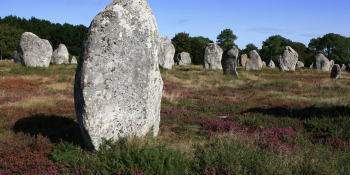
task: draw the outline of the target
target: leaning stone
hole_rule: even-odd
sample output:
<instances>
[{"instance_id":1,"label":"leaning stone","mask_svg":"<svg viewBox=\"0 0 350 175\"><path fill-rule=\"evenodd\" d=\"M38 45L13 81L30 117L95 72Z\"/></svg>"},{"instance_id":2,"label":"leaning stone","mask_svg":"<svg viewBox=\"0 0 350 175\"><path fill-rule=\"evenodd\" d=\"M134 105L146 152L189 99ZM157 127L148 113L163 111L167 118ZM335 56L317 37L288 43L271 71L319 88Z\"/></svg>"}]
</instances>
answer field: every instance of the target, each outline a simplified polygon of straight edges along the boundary
<instances>
[{"instance_id":1,"label":"leaning stone","mask_svg":"<svg viewBox=\"0 0 350 175\"><path fill-rule=\"evenodd\" d=\"M248 55L247 61L245 67L246 65L246 70L259 70L261 69L263 64L262 63L261 57L259 55L256 50L252 50L254 51L250 51Z\"/></svg>"},{"instance_id":2,"label":"leaning stone","mask_svg":"<svg viewBox=\"0 0 350 175\"><path fill-rule=\"evenodd\" d=\"M226 50L223 54L222 59L222 63L223 73L226 75L233 75L238 76L238 72L236 71L237 63L237 59L239 51L234 45L231 49Z\"/></svg>"},{"instance_id":3,"label":"leaning stone","mask_svg":"<svg viewBox=\"0 0 350 175\"><path fill-rule=\"evenodd\" d=\"M159 60L159 64L160 68L162 68L171 69L174 64L174 60L175 48L167 36L163 36L159 38L160 46Z\"/></svg>"},{"instance_id":4,"label":"leaning stone","mask_svg":"<svg viewBox=\"0 0 350 175\"><path fill-rule=\"evenodd\" d=\"M202 62L203 68L218 69L222 69L221 60L222 60L223 52L222 48L218 45L215 43L209 43L203 48L202 57Z\"/></svg>"},{"instance_id":5,"label":"leaning stone","mask_svg":"<svg viewBox=\"0 0 350 175\"><path fill-rule=\"evenodd\" d=\"M344 70L346 69L345 63L344 65L343 63L341 69Z\"/></svg>"},{"instance_id":6,"label":"leaning stone","mask_svg":"<svg viewBox=\"0 0 350 175\"><path fill-rule=\"evenodd\" d=\"M21 62L17 53L17 51L14 51L14 54L13 59L14 63L21 63Z\"/></svg>"},{"instance_id":7,"label":"leaning stone","mask_svg":"<svg viewBox=\"0 0 350 175\"><path fill-rule=\"evenodd\" d=\"M271 68L275 68L275 66L274 62L270 59L270 60L267 65L267 66Z\"/></svg>"},{"instance_id":8,"label":"leaning stone","mask_svg":"<svg viewBox=\"0 0 350 175\"><path fill-rule=\"evenodd\" d=\"M178 61L177 60L177 65L187 65L191 64L191 59L189 53L185 52L181 52L183 53L178 53L177 57Z\"/></svg>"},{"instance_id":9,"label":"leaning stone","mask_svg":"<svg viewBox=\"0 0 350 175\"><path fill-rule=\"evenodd\" d=\"M298 54L294 49L289 46L286 46L284 50L280 55L278 60L278 64L280 71L295 71L295 69L298 59Z\"/></svg>"},{"instance_id":10,"label":"leaning stone","mask_svg":"<svg viewBox=\"0 0 350 175\"><path fill-rule=\"evenodd\" d=\"M314 65L314 69L321 70L330 70L331 62L322 54L317 54L315 57Z\"/></svg>"},{"instance_id":11,"label":"leaning stone","mask_svg":"<svg viewBox=\"0 0 350 175\"><path fill-rule=\"evenodd\" d=\"M296 66L298 68L300 68L304 67L304 63L300 61L297 61Z\"/></svg>"},{"instance_id":12,"label":"leaning stone","mask_svg":"<svg viewBox=\"0 0 350 175\"><path fill-rule=\"evenodd\" d=\"M77 60L75 56L73 56L70 64L77 64Z\"/></svg>"},{"instance_id":13,"label":"leaning stone","mask_svg":"<svg viewBox=\"0 0 350 175\"><path fill-rule=\"evenodd\" d=\"M337 78L335 79L341 78L341 70L339 64L335 64L332 68L331 74L331 78Z\"/></svg>"},{"instance_id":14,"label":"leaning stone","mask_svg":"<svg viewBox=\"0 0 350 175\"><path fill-rule=\"evenodd\" d=\"M23 33L18 44L17 49L17 53L20 61L22 65L29 67L44 67L48 68L49 66L53 50L51 45L48 40L42 39L30 32L27 32Z\"/></svg>"},{"instance_id":15,"label":"leaning stone","mask_svg":"<svg viewBox=\"0 0 350 175\"><path fill-rule=\"evenodd\" d=\"M75 79L74 94L75 108L81 131L84 142L89 149L94 150L98 150L104 139L115 141L131 135L144 136L153 128L153 136L157 135L159 130L161 98L162 94L163 82L160 74L158 57L159 51L159 34L156 20L151 9L145 0L130 0L126 1L114 0L97 15L92 21L83 42Z\"/></svg>"},{"instance_id":16,"label":"leaning stone","mask_svg":"<svg viewBox=\"0 0 350 175\"><path fill-rule=\"evenodd\" d=\"M69 54L67 49L65 45L63 44L59 44L59 47L53 52L50 63L53 64L68 64L69 62Z\"/></svg>"},{"instance_id":17,"label":"leaning stone","mask_svg":"<svg viewBox=\"0 0 350 175\"><path fill-rule=\"evenodd\" d=\"M240 58L240 64L241 66L245 66L247 61L247 54L242 54Z\"/></svg>"}]
</instances>

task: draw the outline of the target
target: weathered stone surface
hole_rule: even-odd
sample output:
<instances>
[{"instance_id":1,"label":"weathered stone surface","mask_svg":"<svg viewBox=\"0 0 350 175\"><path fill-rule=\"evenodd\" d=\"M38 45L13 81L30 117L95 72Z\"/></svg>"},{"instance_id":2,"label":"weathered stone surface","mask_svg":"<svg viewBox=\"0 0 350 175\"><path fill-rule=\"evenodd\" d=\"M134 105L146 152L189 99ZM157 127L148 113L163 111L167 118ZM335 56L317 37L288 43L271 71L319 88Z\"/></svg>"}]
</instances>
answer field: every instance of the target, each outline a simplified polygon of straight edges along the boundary
<instances>
[{"instance_id":1,"label":"weathered stone surface","mask_svg":"<svg viewBox=\"0 0 350 175\"><path fill-rule=\"evenodd\" d=\"M202 57L202 62L203 68L218 69L222 69L222 67L221 62L223 54L223 51L220 46L215 43L209 43L203 48Z\"/></svg>"},{"instance_id":2,"label":"weathered stone surface","mask_svg":"<svg viewBox=\"0 0 350 175\"><path fill-rule=\"evenodd\" d=\"M181 52L183 53L179 53L177 56L178 62L177 60L177 65L187 65L191 64L191 59L189 53L185 52Z\"/></svg>"},{"instance_id":3,"label":"weathered stone surface","mask_svg":"<svg viewBox=\"0 0 350 175\"><path fill-rule=\"evenodd\" d=\"M280 71L295 71L295 69L298 59L298 54L294 49L289 46L286 46L284 50L280 55L278 60L278 64Z\"/></svg>"},{"instance_id":4,"label":"weathered stone surface","mask_svg":"<svg viewBox=\"0 0 350 175\"><path fill-rule=\"evenodd\" d=\"M334 60L331 60L330 62L330 66L329 70L333 70L332 69L334 65Z\"/></svg>"},{"instance_id":5,"label":"weathered stone surface","mask_svg":"<svg viewBox=\"0 0 350 175\"><path fill-rule=\"evenodd\" d=\"M69 62L69 54L67 49L65 45L63 44L59 44L59 47L53 52L50 63L53 64L68 64Z\"/></svg>"},{"instance_id":6,"label":"weathered stone surface","mask_svg":"<svg viewBox=\"0 0 350 175\"><path fill-rule=\"evenodd\" d=\"M263 67L266 67L266 63L267 62L263 61L262 62Z\"/></svg>"},{"instance_id":7,"label":"weathered stone surface","mask_svg":"<svg viewBox=\"0 0 350 175\"><path fill-rule=\"evenodd\" d=\"M250 51L248 55L247 61L245 67L246 65L246 70L259 70L261 69L263 64L261 58L257 52L256 50L252 50L254 51Z\"/></svg>"},{"instance_id":8,"label":"weathered stone surface","mask_svg":"<svg viewBox=\"0 0 350 175\"><path fill-rule=\"evenodd\" d=\"M346 68L345 64L342 64L341 69L343 70L347 69Z\"/></svg>"},{"instance_id":9,"label":"weathered stone surface","mask_svg":"<svg viewBox=\"0 0 350 175\"><path fill-rule=\"evenodd\" d=\"M339 64L335 64L332 68L331 73L331 78L337 78L335 79L340 78L341 78L341 70Z\"/></svg>"},{"instance_id":10,"label":"weathered stone surface","mask_svg":"<svg viewBox=\"0 0 350 175\"><path fill-rule=\"evenodd\" d=\"M17 49L17 53L20 60L21 64L30 67L49 67L50 62L53 50L51 45L48 40L42 39L30 32L26 32L24 33L23 33L18 44Z\"/></svg>"},{"instance_id":11,"label":"weathered stone surface","mask_svg":"<svg viewBox=\"0 0 350 175\"><path fill-rule=\"evenodd\" d=\"M171 69L174 64L174 60L175 48L167 36L163 36L159 38L160 45L159 62L159 66L162 68Z\"/></svg>"},{"instance_id":12,"label":"weathered stone surface","mask_svg":"<svg viewBox=\"0 0 350 175\"><path fill-rule=\"evenodd\" d=\"M14 63L21 63L21 62L18 55L17 51L14 51L14 56L13 57Z\"/></svg>"},{"instance_id":13,"label":"weathered stone surface","mask_svg":"<svg viewBox=\"0 0 350 175\"><path fill-rule=\"evenodd\" d=\"M71 64L77 64L77 60L75 56L73 56L71 60Z\"/></svg>"},{"instance_id":14,"label":"weathered stone surface","mask_svg":"<svg viewBox=\"0 0 350 175\"><path fill-rule=\"evenodd\" d=\"M312 65L311 63L310 68L314 68L314 62L312 62Z\"/></svg>"},{"instance_id":15,"label":"weathered stone surface","mask_svg":"<svg viewBox=\"0 0 350 175\"><path fill-rule=\"evenodd\" d=\"M247 61L247 54L242 54L240 58L240 64L241 66L245 66Z\"/></svg>"},{"instance_id":16,"label":"weathered stone surface","mask_svg":"<svg viewBox=\"0 0 350 175\"><path fill-rule=\"evenodd\" d=\"M233 75L238 76L238 72L236 71L237 63L237 59L239 51L234 45L232 48L225 51L222 56L222 63L223 73L227 75Z\"/></svg>"},{"instance_id":17,"label":"weathered stone surface","mask_svg":"<svg viewBox=\"0 0 350 175\"><path fill-rule=\"evenodd\" d=\"M315 60L314 63L313 68L319 70L330 70L331 62L322 54L318 54L315 56Z\"/></svg>"},{"instance_id":18,"label":"weathered stone surface","mask_svg":"<svg viewBox=\"0 0 350 175\"><path fill-rule=\"evenodd\" d=\"M270 60L267 65L267 66L271 68L275 68L275 65L273 61L271 60Z\"/></svg>"},{"instance_id":19,"label":"weathered stone surface","mask_svg":"<svg viewBox=\"0 0 350 175\"><path fill-rule=\"evenodd\" d=\"M300 61L297 61L296 66L298 68L300 68L304 67L304 63Z\"/></svg>"},{"instance_id":20,"label":"weathered stone surface","mask_svg":"<svg viewBox=\"0 0 350 175\"><path fill-rule=\"evenodd\" d=\"M152 11L148 4L145 0L114 0L97 15L91 23L84 40L81 51L76 73L74 91L75 108L81 130L82 136L87 147L92 150L98 150L103 138L117 140L121 137L126 137L130 135L143 136L153 128L154 137L158 134L160 118L160 108L163 84L159 69L159 62L158 58L159 50L159 34L157 24Z\"/></svg>"}]
</instances>

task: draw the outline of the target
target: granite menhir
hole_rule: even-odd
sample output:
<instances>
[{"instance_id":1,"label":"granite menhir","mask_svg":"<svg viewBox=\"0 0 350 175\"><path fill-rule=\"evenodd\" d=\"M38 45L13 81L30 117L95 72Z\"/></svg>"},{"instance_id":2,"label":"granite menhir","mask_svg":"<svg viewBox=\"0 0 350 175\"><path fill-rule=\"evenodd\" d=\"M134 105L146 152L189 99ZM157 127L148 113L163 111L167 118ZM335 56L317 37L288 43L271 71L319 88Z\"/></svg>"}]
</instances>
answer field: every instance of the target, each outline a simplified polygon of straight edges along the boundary
<instances>
[{"instance_id":1,"label":"granite menhir","mask_svg":"<svg viewBox=\"0 0 350 175\"><path fill-rule=\"evenodd\" d=\"M89 149L94 150L99 150L100 144L103 144L103 138L107 139L118 140L123 137L127 137L131 135L142 136L149 132L153 127L153 135L156 136L159 130L161 98L162 95L163 83L160 73L158 56L160 48L159 43L159 34L156 20L148 3L144 0L114 0L97 15L91 23L84 40L81 51L75 78L74 94L75 108L84 142Z\"/></svg>"}]
</instances>

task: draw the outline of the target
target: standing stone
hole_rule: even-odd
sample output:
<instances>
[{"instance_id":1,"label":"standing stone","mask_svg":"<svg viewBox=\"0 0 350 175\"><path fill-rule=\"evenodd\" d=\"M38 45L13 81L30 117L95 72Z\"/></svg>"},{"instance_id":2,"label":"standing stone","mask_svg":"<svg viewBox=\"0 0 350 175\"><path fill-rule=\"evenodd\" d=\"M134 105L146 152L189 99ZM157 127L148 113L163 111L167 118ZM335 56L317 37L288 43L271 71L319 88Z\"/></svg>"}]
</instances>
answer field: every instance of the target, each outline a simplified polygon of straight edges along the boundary
<instances>
[{"instance_id":1,"label":"standing stone","mask_svg":"<svg viewBox=\"0 0 350 175\"><path fill-rule=\"evenodd\" d=\"M185 52L181 52L183 53L178 53L177 57L178 61L177 60L177 65L189 65L191 63L191 59L189 53Z\"/></svg>"},{"instance_id":2,"label":"standing stone","mask_svg":"<svg viewBox=\"0 0 350 175\"><path fill-rule=\"evenodd\" d=\"M18 44L17 49L17 53L19 58L22 65L29 67L44 67L48 68L49 66L53 50L51 45L48 40L42 39L30 32L27 32L23 33Z\"/></svg>"},{"instance_id":3,"label":"standing stone","mask_svg":"<svg viewBox=\"0 0 350 175\"><path fill-rule=\"evenodd\" d=\"M203 68L218 69L222 69L222 67L221 62L223 54L223 51L220 46L215 43L209 43L203 48L202 57L202 62Z\"/></svg>"},{"instance_id":4,"label":"standing stone","mask_svg":"<svg viewBox=\"0 0 350 175\"><path fill-rule=\"evenodd\" d=\"M339 64L335 64L332 68L331 74L331 78L337 78L335 79L341 78L341 70Z\"/></svg>"},{"instance_id":5,"label":"standing stone","mask_svg":"<svg viewBox=\"0 0 350 175\"><path fill-rule=\"evenodd\" d=\"M268 64L267 62L267 67L274 68L276 67L274 62L271 60L270 60Z\"/></svg>"},{"instance_id":6,"label":"standing stone","mask_svg":"<svg viewBox=\"0 0 350 175\"><path fill-rule=\"evenodd\" d=\"M53 64L68 64L69 62L69 54L67 49L65 45L63 44L59 44L59 47L53 52L50 63Z\"/></svg>"},{"instance_id":7,"label":"standing stone","mask_svg":"<svg viewBox=\"0 0 350 175\"><path fill-rule=\"evenodd\" d=\"M295 71L295 69L298 59L298 53L293 49L289 46L286 46L284 50L280 55L278 60L278 64L280 71Z\"/></svg>"},{"instance_id":8,"label":"standing stone","mask_svg":"<svg viewBox=\"0 0 350 175\"><path fill-rule=\"evenodd\" d=\"M159 38L160 45L159 62L159 66L162 68L171 69L174 64L174 60L175 48L167 36L163 36Z\"/></svg>"},{"instance_id":9,"label":"standing stone","mask_svg":"<svg viewBox=\"0 0 350 175\"><path fill-rule=\"evenodd\" d=\"M247 61L247 54L242 54L240 58L240 64L241 66L245 66Z\"/></svg>"},{"instance_id":10,"label":"standing stone","mask_svg":"<svg viewBox=\"0 0 350 175\"><path fill-rule=\"evenodd\" d=\"M21 63L21 62L18 55L17 51L14 51L14 56L13 57L14 63Z\"/></svg>"},{"instance_id":11,"label":"standing stone","mask_svg":"<svg viewBox=\"0 0 350 175\"><path fill-rule=\"evenodd\" d=\"M92 150L98 150L101 143L103 143L103 138L115 140L132 135L143 136L153 128L153 135L156 136L159 130L160 114L160 108L163 84L159 69L159 62L158 58L159 50L159 36L157 24L152 11L148 4L145 0L130 0L126 1L114 0L97 15L91 23L84 40L76 73L74 91L75 108L83 139L87 147Z\"/></svg>"},{"instance_id":12,"label":"standing stone","mask_svg":"<svg viewBox=\"0 0 350 175\"><path fill-rule=\"evenodd\" d=\"M297 61L296 66L298 68L300 68L304 67L304 63L300 61Z\"/></svg>"},{"instance_id":13,"label":"standing stone","mask_svg":"<svg viewBox=\"0 0 350 175\"><path fill-rule=\"evenodd\" d=\"M317 54L315 57L314 65L313 68L319 70L330 70L331 62L322 54Z\"/></svg>"},{"instance_id":14,"label":"standing stone","mask_svg":"<svg viewBox=\"0 0 350 175\"><path fill-rule=\"evenodd\" d=\"M262 61L263 65L262 63L263 67L266 67L266 62L264 61Z\"/></svg>"},{"instance_id":15,"label":"standing stone","mask_svg":"<svg viewBox=\"0 0 350 175\"><path fill-rule=\"evenodd\" d=\"M345 64L342 64L341 69L341 70L345 70L346 68Z\"/></svg>"},{"instance_id":16,"label":"standing stone","mask_svg":"<svg viewBox=\"0 0 350 175\"><path fill-rule=\"evenodd\" d=\"M312 62L311 66L310 64L310 69L314 68L314 62Z\"/></svg>"},{"instance_id":17,"label":"standing stone","mask_svg":"<svg viewBox=\"0 0 350 175\"><path fill-rule=\"evenodd\" d=\"M238 76L238 74L236 70L237 65L237 59L239 51L234 45L231 49L226 50L223 54L222 59L222 63L223 73L226 75L233 75Z\"/></svg>"},{"instance_id":18,"label":"standing stone","mask_svg":"<svg viewBox=\"0 0 350 175\"><path fill-rule=\"evenodd\" d=\"M332 69L334 65L334 60L331 60L330 62L330 66L329 70L333 70Z\"/></svg>"},{"instance_id":19,"label":"standing stone","mask_svg":"<svg viewBox=\"0 0 350 175\"><path fill-rule=\"evenodd\" d=\"M262 63L261 57L259 55L256 50L252 50L254 51L250 51L248 55L247 61L245 67L246 65L246 70L259 70L261 69L263 64Z\"/></svg>"},{"instance_id":20,"label":"standing stone","mask_svg":"<svg viewBox=\"0 0 350 175\"><path fill-rule=\"evenodd\" d=\"M70 64L77 64L77 60L75 56L73 56Z\"/></svg>"}]
</instances>

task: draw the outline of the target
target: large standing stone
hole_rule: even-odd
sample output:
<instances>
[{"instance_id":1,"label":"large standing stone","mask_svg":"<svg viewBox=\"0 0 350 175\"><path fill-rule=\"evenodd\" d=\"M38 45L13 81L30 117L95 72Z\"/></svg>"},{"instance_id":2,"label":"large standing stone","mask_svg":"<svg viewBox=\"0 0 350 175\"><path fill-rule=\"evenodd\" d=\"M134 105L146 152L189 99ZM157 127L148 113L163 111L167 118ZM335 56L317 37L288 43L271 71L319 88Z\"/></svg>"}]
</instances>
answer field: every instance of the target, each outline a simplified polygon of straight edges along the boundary
<instances>
[{"instance_id":1,"label":"large standing stone","mask_svg":"<svg viewBox=\"0 0 350 175\"><path fill-rule=\"evenodd\" d=\"M79 61L75 78L74 95L75 107L84 142L89 149L98 150L103 138L115 140L131 135L142 136L149 132L153 128L154 137L158 134L160 118L160 108L163 84L159 69L159 62L158 58L159 50L159 36L157 24L152 11L148 4L145 0L114 0L97 15L91 23L84 40L82 47Z\"/></svg>"},{"instance_id":2,"label":"large standing stone","mask_svg":"<svg viewBox=\"0 0 350 175\"><path fill-rule=\"evenodd\" d=\"M21 63L21 62L18 55L17 51L14 51L14 56L13 57L14 63Z\"/></svg>"},{"instance_id":3,"label":"large standing stone","mask_svg":"<svg viewBox=\"0 0 350 175\"><path fill-rule=\"evenodd\" d=\"M300 61L297 61L296 66L298 68L300 68L304 67L304 63Z\"/></svg>"},{"instance_id":4,"label":"large standing stone","mask_svg":"<svg viewBox=\"0 0 350 175\"><path fill-rule=\"evenodd\" d=\"M191 59L189 53L185 52L181 52L183 53L178 53L177 58L178 62L177 60L177 65L189 65L191 63Z\"/></svg>"},{"instance_id":5,"label":"large standing stone","mask_svg":"<svg viewBox=\"0 0 350 175\"><path fill-rule=\"evenodd\" d=\"M257 52L256 50L252 50L254 51L250 51L248 55L247 61L245 67L246 65L246 70L260 70L262 68L263 64L261 58Z\"/></svg>"},{"instance_id":6,"label":"large standing stone","mask_svg":"<svg viewBox=\"0 0 350 175\"><path fill-rule=\"evenodd\" d=\"M71 64L77 64L77 60L75 56L73 56L71 62Z\"/></svg>"},{"instance_id":7,"label":"large standing stone","mask_svg":"<svg viewBox=\"0 0 350 175\"><path fill-rule=\"evenodd\" d=\"M295 71L295 69L298 59L298 53L293 49L289 46L286 46L284 50L279 57L278 62L278 64L280 71Z\"/></svg>"},{"instance_id":8,"label":"large standing stone","mask_svg":"<svg viewBox=\"0 0 350 175\"><path fill-rule=\"evenodd\" d=\"M340 78L341 78L341 70L339 64L335 64L332 68L331 74L331 78L337 78L335 79Z\"/></svg>"},{"instance_id":9,"label":"large standing stone","mask_svg":"<svg viewBox=\"0 0 350 175\"><path fill-rule=\"evenodd\" d=\"M30 32L27 32L23 33L18 44L17 49L17 53L20 60L21 64L30 67L44 67L48 68L49 66L53 50L51 45L48 40L42 39Z\"/></svg>"},{"instance_id":10,"label":"large standing stone","mask_svg":"<svg viewBox=\"0 0 350 175\"><path fill-rule=\"evenodd\" d=\"M222 69L221 60L222 60L223 52L222 48L218 45L215 43L209 43L203 48L202 57L202 62L203 68L218 69Z\"/></svg>"},{"instance_id":11,"label":"large standing stone","mask_svg":"<svg viewBox=\"0 0 350 175\"><path fill-rule=\"evenodd\" d=\"M270 60L267 65L267 66L271 68L275 68L275 66L274 62L270 59Z\"/></svg>"},{"instance_id":12,"label":"large standing stone","mask_svg":"<svg viewBox=\"0 0 350 175\"><path fill-rule=\"evenodd\" d=\"M330 70L331 62L322 54L318 54L315 56L315 60L314 63L313 68L319 70Z\"/></svg>"},{"instance_id":13,"label":"large standing stone","mask_svg":"<svg viewBox=\"0 0 350 175\"><path fill-rule=\"evenodd\" d=\"M63 44L59 44L59 47L53 52L50 63L53 64L68 64L69 62L69 54L67 49L65 45Z\"/></svg>"},{"instance_id":14,"label":"large standing stone","mask_svg":"<svg viewBox=\"0 0 350 175\"><path fill-rule=\"evenodd\" d=\"M245 66L247 61L247 54L242 54L240 58L240 64L241 66Z\"/></svg>"},{"instance_id":15,"label":"large standing stone","mask_svg":"<svg viewBox=\"0 0 350 175\"><path fill-rule=\"evenodd\" d=\"M238 74L236 70L237 65L237 59L239 51L234 45L232 48L227 50L223 53L222 60L222 66L224 74L229 75L229 74L232 75L238 76Z\"/></svg>"},{"instance_id":16,"label":"large standing stone","mask_svg":"<svg viewBox=\"0 0 350 175\"><path fill-rule=\"evenodd\" d=\"M159 66L162 68L171 69L174 64L174 60L175 48L167 36L163 36L159 38L160 45L159 62Z\"/></svg>"}]
</instances>

